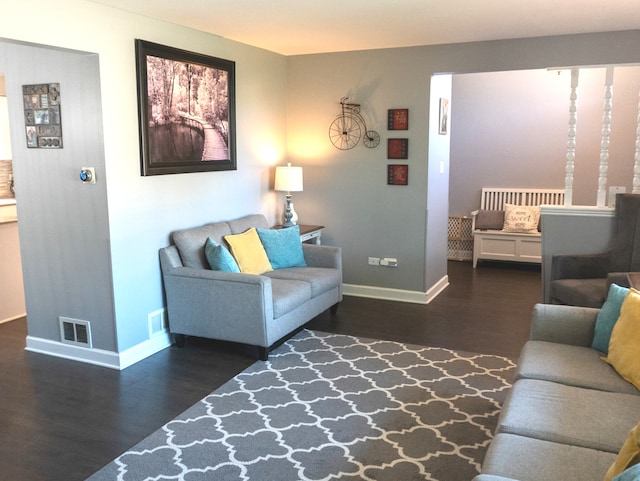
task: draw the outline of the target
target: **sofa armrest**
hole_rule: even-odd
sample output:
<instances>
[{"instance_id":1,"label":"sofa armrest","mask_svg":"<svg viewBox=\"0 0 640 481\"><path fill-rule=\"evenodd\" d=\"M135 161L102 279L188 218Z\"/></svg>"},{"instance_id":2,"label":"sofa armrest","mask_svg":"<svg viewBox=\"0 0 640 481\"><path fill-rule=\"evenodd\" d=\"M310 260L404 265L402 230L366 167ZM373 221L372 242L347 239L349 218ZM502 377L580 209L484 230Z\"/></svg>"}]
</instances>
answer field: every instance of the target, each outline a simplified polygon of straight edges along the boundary
<instances>
[{"instance_id":1,"label":"sofa armrest","mask_svg":"<svg viewBox=\"0 0 640 481\"><path fill-rule=\"evenodd\" d=\"M571 345L588 347L592 344L594 333L594 328L599 309L564 305L536 304L533 309L531 322L530 339Z\"/></svg>"},{"instance_id":2,"label":"sofa armrest","mask_svg":"<svg viewBox=\"0 0 640 481\"><path fill-rule=\"evenodd\" d=\"M579 279L602 278L607 277L610 263L610 251L598 254L583 254L579 255L559 254L552 256L551 275L551 280L564 279Z\"/></svg>"},{"instance_id":3,"label":"sofa armrest","mask_svg":"<svg viewBox=\"0 0 640 481\"><path fill-rule=\"evenodd\" d=\"M268 324L273 318L272 283L271 279L265 276L241 273L235 273L183 267L177 267L162 271L167 302L169 325L172 333L198 336L262 346L269 346L274 340L270 339Z\"/></svg>"},{"instance_id":4,"label":"sofa armrest","mask_svg":"<svg viewBox=\"0 0 640 481\"><path fill-rule=\"evenodd\" d=\"M327 246L311 244L305 244L302 244L305 261L309 267L315 267L334 268L342 270L342 263L341 248L332 246Z\"/></svg>"},{"instance_id":5,"label":"sofa armrest","mask_svg":"<svg viewBox=\"0 0 640 481\"><path fill-rule=\"evenodd\" d=\"M629 287L639 288L640 286L634 286L628 274L636 274L638 273L622 272L610 272L607 276L607 293L609 290L609 288L613 282L614 283L622 287L630 288Z\"/></svg>"}]
</instances>

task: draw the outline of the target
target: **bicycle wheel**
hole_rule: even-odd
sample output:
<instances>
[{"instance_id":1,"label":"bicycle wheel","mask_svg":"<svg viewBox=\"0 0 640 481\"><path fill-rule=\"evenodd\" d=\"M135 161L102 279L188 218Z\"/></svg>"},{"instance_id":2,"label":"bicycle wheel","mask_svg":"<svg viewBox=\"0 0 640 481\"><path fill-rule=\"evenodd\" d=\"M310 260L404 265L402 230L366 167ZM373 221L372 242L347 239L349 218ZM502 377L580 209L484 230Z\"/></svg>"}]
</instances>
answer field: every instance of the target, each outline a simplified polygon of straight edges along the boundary
<instances>
[{"instance_id":1,"label":"bicycle wheel","mask_svg":"<svg viewBox=\"0 0 640 481\"><path fill-rule=\"evenodd\" d=\"M347 115L340 115L330 124L329 133L329 137L333 145L340 150L347 150L351 149L357 145L361 136L361 128L358 122L354 117Z\"/></svg>"},{"instance_id":2,"label":"bicycle wheel","mask_svg":"<svg viewBox=\"0 0 640 481\"><path fill-rule=\"evenodd\" d=\"M364 145L369 148L374 148L378 146L380 142L380 136L376 131L370 130L371 131L366 131L364 136L363 139Z\"/></svg>"}]
</instances>

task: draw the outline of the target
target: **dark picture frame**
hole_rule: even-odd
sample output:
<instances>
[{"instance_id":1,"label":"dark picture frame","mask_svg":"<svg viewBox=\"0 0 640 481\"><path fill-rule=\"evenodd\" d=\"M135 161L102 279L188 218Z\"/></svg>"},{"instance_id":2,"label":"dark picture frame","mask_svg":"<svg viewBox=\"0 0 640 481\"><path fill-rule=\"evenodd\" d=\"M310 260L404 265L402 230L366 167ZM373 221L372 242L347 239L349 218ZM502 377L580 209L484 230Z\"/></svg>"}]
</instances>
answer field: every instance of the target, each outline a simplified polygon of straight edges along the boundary
<instances>
[{"instance_id":1,"label":"dark picture frame","mask_svg":"<svg viewBox=\"0 0 640 481\"><path fill-rule=\"evenodd\" d=\"M387 159L408 159L408 144L409 142L407 138L391 138L387 140Z\"/></svg>"},{"instance_id":2,"label":"dark picture frame","mask_svg":"<svg viewBox=\"0 0 640 481\"><path fill-rule=\"evenodd\" d=\"M404 186L408 185L408 164L389 164L387 168L387 185L400 185Z\"/></svg>"},{"instance_id":3,"label":"dark picture frame","mask_svg":"<svg viewBox=\"0 0 640 481\"><path fill-rule=\"evenodd\" d=\"M448 135L448 128L449 106L449 100L446 98L440 98L439 103L439 126L438 135Z\"/></svg>"},{"instance_id":4,"label":"dark picture frame","mask_svg":"<svg viewBox=\"0 0 640 481\"><path fill-rule=\"evenodd\" d=\"M141 167L141 176L198 172L236 170L235 62L136 39L135 44L136 56Z\"/></svg>"},{"instance_id":5,"label":"dark picture frame","mask_svg":"<svg viewBox=\"0 0 640 481\"><path fill-rule=\"evenodd\" d=\"M409 126L409 109L405 108L401 109L388 109L388 130L408 130Z\"/></svg>"}]
</instances>

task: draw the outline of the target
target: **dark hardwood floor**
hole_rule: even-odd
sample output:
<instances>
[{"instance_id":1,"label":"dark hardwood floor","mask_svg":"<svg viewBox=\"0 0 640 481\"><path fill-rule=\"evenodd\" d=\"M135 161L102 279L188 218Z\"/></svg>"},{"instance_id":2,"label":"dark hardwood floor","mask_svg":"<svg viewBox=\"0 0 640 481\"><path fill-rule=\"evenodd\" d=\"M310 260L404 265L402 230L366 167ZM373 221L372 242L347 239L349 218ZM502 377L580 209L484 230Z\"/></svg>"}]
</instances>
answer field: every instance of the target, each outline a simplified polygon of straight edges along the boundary
<instances>
[{"instance_id":1,"label":"dark hardwood floor","mask_svg":"<svg viewBox=\"0 0 640 481\"><path fill-rule=\"evenodd\" d=\"M168 348L121 372L25 351L26 320L17 320L0 326L0 481L81 481L254 362L255 351L240 346L200 339L190 338L184 348ZM502 355L515 359L528 336L530 312L534 304L541 301L541 283L539 267L484 262L475 270L466 262L449 262L450 286L428 306L345 296L335 318L325 313L307 324L310 329L469 351Z\"/></svg>"}]
</instances>

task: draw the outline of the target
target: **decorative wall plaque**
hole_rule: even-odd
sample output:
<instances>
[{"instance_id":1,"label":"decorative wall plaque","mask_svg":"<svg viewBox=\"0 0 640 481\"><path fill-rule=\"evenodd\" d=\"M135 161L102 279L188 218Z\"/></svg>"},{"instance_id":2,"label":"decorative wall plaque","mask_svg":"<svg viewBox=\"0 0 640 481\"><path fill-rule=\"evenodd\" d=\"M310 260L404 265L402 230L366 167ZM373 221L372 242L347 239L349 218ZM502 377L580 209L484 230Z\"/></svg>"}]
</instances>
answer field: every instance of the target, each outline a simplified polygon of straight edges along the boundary
<instances>
[{"instance_id":1,"label":"decorative wall plaque","mask_svg":"<svg viewBox=\"0 0 640 481\"><path fill-rule=\"evenodd\" d=\"M408 185L408 164L389 164L387 168L387 185Z\"/></svg>"},{"instance_id":2,"label":"decorative wall plaque","mask_svg":"<svg viewBox=\"0 0 640 481\"><path fill-rule=\"evenodd\" d=\"M58 149L63 147L62 136L60 104L60 87L59 83L22 85L24 114L26 133L27 148L35 148Z\"/></svg>"}]
</instances>

